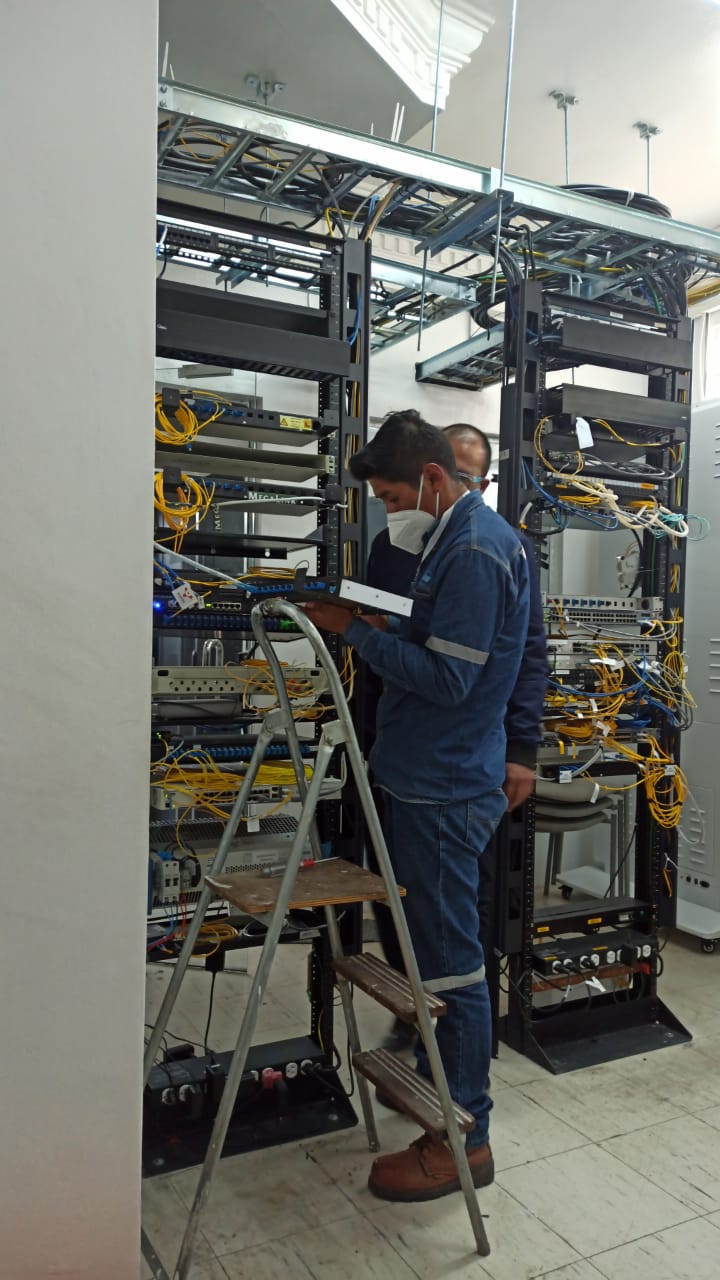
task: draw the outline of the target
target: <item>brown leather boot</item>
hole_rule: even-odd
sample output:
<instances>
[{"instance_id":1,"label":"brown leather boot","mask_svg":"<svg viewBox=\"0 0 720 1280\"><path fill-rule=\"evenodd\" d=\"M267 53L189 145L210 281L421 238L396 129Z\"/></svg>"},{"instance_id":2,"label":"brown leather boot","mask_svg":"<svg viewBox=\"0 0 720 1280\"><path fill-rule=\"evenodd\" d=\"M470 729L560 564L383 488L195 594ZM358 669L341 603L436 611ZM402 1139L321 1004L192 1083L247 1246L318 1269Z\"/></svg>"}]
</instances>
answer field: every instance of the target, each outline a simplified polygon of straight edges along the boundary
<instances>
[{"instance_id":1,"label":"brown leather boot","mask_svg":"<svg viewBox=\"0 0 720 1280\"><path fill-rule=\"evenodd\" d=\"M452 1152L445 1141L434 1139L425 1133L404 1151L376 1158L372 1166L368 1182L369 1190L379 1198L392 1201L417 1202L436 1199L460 1189L460 1182ZM468 1161L474 1185L478 1187L488 1186L494 1181L494 1163L489 1143L468 1150Z\"/></svg>"}]
</instances>

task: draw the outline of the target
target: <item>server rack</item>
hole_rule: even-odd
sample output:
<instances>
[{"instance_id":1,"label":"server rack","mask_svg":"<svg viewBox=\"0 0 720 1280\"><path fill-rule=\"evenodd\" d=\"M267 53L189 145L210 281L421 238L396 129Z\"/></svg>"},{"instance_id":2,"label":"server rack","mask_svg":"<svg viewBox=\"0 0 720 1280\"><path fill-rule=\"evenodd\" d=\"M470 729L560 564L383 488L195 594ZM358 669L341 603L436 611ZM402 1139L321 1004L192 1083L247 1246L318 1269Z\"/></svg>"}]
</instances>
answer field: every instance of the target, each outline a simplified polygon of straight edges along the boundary
<instances>
[{"instance_id":1,"label":"server rack","mask_svg":"<svg viewBox=\"0 0 720 1280\"><path fill-rule=\"evenodd\" d=\"M366 440L369 333L369 244L303 233L227 215L221 221L237 242L245 277L283 284L282 271L302 270L303 289L269 297L199 287L184 280L166 279L164 264L157 285L157 355L277 375L317 383L317 412L309 416L288 403L260 408L246 397L222 397L224 412L188 446L159 445L155 465L172 486L184 470L214 485L214 501L206 519L185 533L180 552L234 578L251 562L283 559L302 546L317 554L317 580L361 576L366 557L365 488L352 477L347 461ZM156 687L167 687L166 671L214 657L215 650L241 660L254 641L248 613L258 597L237 587L213 591L210 607L201 599L179 612L163 570L157 577L154 604L154 662ZM287 941L311 938L308 1038L265 1047L258 1057L261 1070L309 1056L330 1068L333 1063L333 974L324 929L289 932ZM232 719L203 725L208 697L201 691L194 709L191 697L171 711L159 697L153 708L154 740L177 720L178 738L190 723L194 742L243 760L243 723L237 724L237 740L228 748ZM364 845L362 814L353 786L348 783L321 807L320 834L324 846L336 855L361 864ZM243 867L253 865L253 851L287 847L295 822L281 815L251 822L254 831L238 844ZM315 528L301 536L272 537L255 530L253 513L289 513L315 516ZM198 209L164 202L161 209L172 214L173 253L183 244L192 255ZM187 842L200 841L208 851L218 840L222 824L189 814L182 827ZM150 825L150 849L173 845L174 818L154 811ZM205 965L221 969L225 949L261 944L263 931L242 931ZM346 913L342 924L347 949L360 949L362 919L354 908ZM183 397L197 405L204 392L165 388L169 414ZM338 665L343 661L343 639L335 636L327 642ZM268 1142L303 1136L302 1126L285 1124L286 1138L270 1135ZM291 589L280 579L260 587L278 595ZM278 625L278 643L293 639L293 629ZM364 706L357 674L354 702L360 715ZM177 575L191 577L192 570L175 561ZM156 559L172 566L173 556L157 552ZM319 730L310 728L308 755ZM167 533L158 517L155 538ZM274 757L284 753L280 742L271 748ZM192 911L193 893L186 894L185 907ZM303 1092L299 1086L297 1106L303 1108ZM156 1171L166 1172L170 1165L162 1162Z\"/></svg>"},{"instance_id":2,"label":"server rack","mask_svg":"<svg viewBox=\"0 0 720 1280\"><path fill-rule=\"evenodd\" d=\"M624 864L619 877L582 877L564 876L563 901L536 907L533 807L511 816L502 834L496 900L496 952L507 957L507 1011L499 1030L504 1041L557 1073L689 1039L688 1033L657 996L658 928L675 923L678 831L656 821L641 782L644 767L603 746L602 735L570 760L559 753L565 744L549 731L540 754L543 774L562 781L581 772L610 788L632 773L636 808L632 840L619 852ZM673 456L672 478L655 486L655 497L679 517L686 515L692 360L692 322L643 311L550 293L530 279L509 296L506 313L505 378L501 409L499 511L514 525L521 524L537 542L542 558L558 530L551 517L563 492L562 482L548 471L535 446L540 422L547 420L556 459L581 451L578 423L603 419L642 444L646 468L662 469ZM586 937L595 944L607 929L617 937L630 930L642 953L636 963L625 963L622 992L610 982L581 1002L564 1002L552 993L568 979L540 981L537 951L547 939L556 940L559 957L572 953L568 939ZM642 532L638 572L643 597L660 598L662 619L684 618L685 539ZM666 767L669 776L679 767L680 733L661 709L647 707L648 728L637 734L637 755L645 757L651 735L673 764ZM576 385L574 368L607 369L629 371L647 376L646 396ZM621 448L604 428L594 444L609 466ZM617 489L624 502L642 501L648 487L639 473L636 482ZM591 605L600 631L606 602L596 596L574 603ZM559 386L548 385L549 372L572 369L571 379ZM564 513L567 528L584 527L580 518ZM654 644L660 662L667 651L663 638ZM682 622L672 629L682 650ZM637 635L655 634L652 626L641 624ZM548 991L553 1005L541 1004Z\"/></svg>"}]
</instances>

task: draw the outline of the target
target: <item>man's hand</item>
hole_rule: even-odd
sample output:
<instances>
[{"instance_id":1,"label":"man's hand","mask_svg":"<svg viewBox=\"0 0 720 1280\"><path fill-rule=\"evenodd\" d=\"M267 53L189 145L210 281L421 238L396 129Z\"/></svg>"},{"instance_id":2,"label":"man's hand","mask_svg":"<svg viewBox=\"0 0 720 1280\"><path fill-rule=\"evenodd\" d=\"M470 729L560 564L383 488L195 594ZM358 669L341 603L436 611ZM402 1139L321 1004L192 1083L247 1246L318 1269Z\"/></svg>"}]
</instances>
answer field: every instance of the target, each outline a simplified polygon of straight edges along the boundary
<instances>
[{"instance_id":1,"label":"man's hand","mask_svg":"<svg viewBox=\"0 0 720 1280\"><path fill-rule=\"evenodd\" d=\"M303 602L302 607L310 619L319 629L339 635L343 635L353 616L349 609L323 602Z\"/></svg>"},{"instance_id":2,"label":"man's hand","mask_svg":"<svg viewBox=\"0 0 720 1280\"><path fill-rule=\"evenodd\" d=\"M521 805L533 792L536 778L535 771L519 763L506 762L504 790L508 801L508 811L512 811Z\"/></svg>"},{"instance_id":3,"label":"man's hand","mask_svg":"<svg viewBox=\"0 0 720 1280\"><path fill-rule=\"evenodd\" d=\"M352 618L356 615L349 609L322 602L304 602L302 607L316 626L323 630L343 635ZM385 631L389 620L386 615L360 615L361 620L376 628Z\"/></svg>"}]
</instances>

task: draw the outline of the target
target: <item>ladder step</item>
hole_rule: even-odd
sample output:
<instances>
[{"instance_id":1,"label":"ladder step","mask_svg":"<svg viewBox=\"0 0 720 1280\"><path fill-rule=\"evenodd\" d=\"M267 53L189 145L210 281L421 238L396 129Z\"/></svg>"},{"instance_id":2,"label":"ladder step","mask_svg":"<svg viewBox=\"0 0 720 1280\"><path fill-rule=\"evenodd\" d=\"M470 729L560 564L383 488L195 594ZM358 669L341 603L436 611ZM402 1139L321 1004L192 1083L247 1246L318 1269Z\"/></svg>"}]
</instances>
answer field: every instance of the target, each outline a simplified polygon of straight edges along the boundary
<instances>
[{"instance_id":1,"label":"ladder step","mask_svg":"<svg viewBox=\"0 0 720 1280\"><path fill-rule=\"evenodd\" d=\"M297 874L289 906L290 910L368 901L384 901L387 897L387 891L382 877L341 858L321 859ZM249 915L268 913L274 910L283 876L265 876L260 872L248 872L222 873L205 879L218 896ZM405 894L405 888L397 887L401 896Z\"/></svg>"},{"instance_id":2,"label":"ladder step","mask_svg":"<svg viewBox=\"0 0 720 1280\"><path fill-rule=\"evenodd\" d=\"M377 956L367 953L360 955L350 955L335 961L334 967L337 973L370 996L404 1022L414 1023L416 1019L416 1001L407 977L392 968ZM446 1013L446 1004L433 994L425 993L425 1001L431 1017L437 1017Z\"/></svg>"},{"instance_id":3,"label":"ladder step","mask_svg":"<svg viewBox=\"0 0 720 1280\"><path fill-rule=\"evenodd\" d=\"M416 1121L425 1131L437 1136L445 1134L447 1126L438 1095L432 1083L416 1072L411 1065L382 1049L378 1049L359 1053L353 1056L353 1065L357 1071L375 1085L393 1104L396 1108ZM460 1132L467 1132L475 1126L475 1118L457 1104L452 1103Z\"/></svg>"}]
</instances>

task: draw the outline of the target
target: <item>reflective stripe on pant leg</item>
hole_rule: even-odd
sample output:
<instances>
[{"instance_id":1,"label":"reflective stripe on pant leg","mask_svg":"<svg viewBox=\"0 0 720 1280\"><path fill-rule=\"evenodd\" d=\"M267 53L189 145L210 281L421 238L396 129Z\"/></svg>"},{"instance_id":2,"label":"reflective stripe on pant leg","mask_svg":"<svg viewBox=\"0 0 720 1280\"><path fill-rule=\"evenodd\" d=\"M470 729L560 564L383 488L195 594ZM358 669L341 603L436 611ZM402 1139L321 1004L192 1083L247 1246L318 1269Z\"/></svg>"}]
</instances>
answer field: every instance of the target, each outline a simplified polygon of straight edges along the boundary
<instances>
[{"instance_id":1,"label":"reflective stripe on pant leg","mask_svg":"<svg viewBox=\"0 0 720 1280\"><path fill-rule=\"evenodd\" d=\"M483 965L473 972L465 975L452 975L432 980L425 980L422 985L427 992L435 994L440 992L459 989L483 982L486 976L485 965Z\"/></svg>"}]
</instances>

